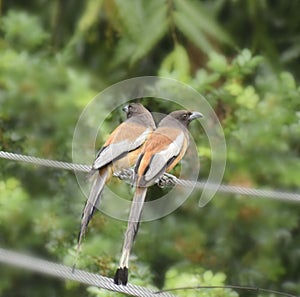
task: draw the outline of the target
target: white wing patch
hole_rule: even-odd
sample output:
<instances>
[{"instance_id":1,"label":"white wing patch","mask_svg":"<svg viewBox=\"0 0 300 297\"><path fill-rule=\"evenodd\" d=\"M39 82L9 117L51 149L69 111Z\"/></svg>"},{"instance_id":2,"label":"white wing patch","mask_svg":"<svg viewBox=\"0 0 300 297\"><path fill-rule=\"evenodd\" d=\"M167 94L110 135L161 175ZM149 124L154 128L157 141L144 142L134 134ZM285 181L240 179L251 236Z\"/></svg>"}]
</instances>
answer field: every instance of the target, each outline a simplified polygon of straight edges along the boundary
<instances>
[{"instance_id":1,"label":"white wing patch","mask_svg":"<svg viewBox=\"0 0 300 297\"><path fill-rule=\"evenodd\" d=\"M136 148L143 144L146 140L146 138L147 138L149 134L152 130L151 128L147 128L131 145L131 150Z\"/></svg>"},{"instance_id":2,"label":"white wing patch","mask_svg":"<svg viewBox=\"0 0 300 297\"><path fill-rule=\"evenodd\" d=\"M147 128L144 132L137 137L133 142L126 139L122 141L115 143L110 144L99 153L93 164L93 169L98 169L114 161L120 157L121 156L133 150L134 150L140 146L144 143L148 135L152 130L151 128Z\"/></svg>"},{"instance_id":3,"label":"white wing patch","mask_svg":"<svg viewBox=\"0 0 300 297\"><path fill-rule=\"evenodd\" d=\"M152 179L156 179L160 173L166 169L167 163L171 158L178 156L181 150L184 143L184 139L185 137L183 131L166 149L154 155L149 165L149 168L146 173L144 177L145 181L148 182L152 180Z\"/></svg>"}]
</instances>

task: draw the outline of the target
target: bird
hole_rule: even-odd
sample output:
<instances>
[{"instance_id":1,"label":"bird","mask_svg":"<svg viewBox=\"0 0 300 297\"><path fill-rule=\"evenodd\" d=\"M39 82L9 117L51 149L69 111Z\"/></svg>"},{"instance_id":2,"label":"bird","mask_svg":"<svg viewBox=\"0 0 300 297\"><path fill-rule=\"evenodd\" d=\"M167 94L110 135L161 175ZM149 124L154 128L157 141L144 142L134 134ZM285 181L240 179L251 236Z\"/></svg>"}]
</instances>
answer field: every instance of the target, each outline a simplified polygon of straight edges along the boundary
<instances>
[{"instance_id":1,"label":"bird","mask_svg":"<svg viewBox=\"0 0 300 297\"><path fill-rule=\"evenodd\" d=\"M149 137L146 141L134 167L134 180L135 190L133 198L123 245L122 250L119 267L114 276L114 283L118 285L126 285L128 281L128 270L129 258L132 247L138 231L142 210L148 187L154 184L164 173L172 170L180 161L184 156L189 144L189 134L187 129L191 121L195 119L204 117L201 113L184 110L177 110L169 114L162 119L157 128Z\"/></svg>"},{"instance_id":2,"label":"bird","mask_svg":"<svg viewBox=\"0 0 300 297\"><path fill-rule=\"evenodd\" d=\"M146 140L155 129L156 125L149 110L139 103L131 103L122 108L128 118L116 128L110 135L102 147L98 152L92 166L90 174L94 178L89 195L84 207L82 214L80 229L77 242L77 257L79 252L81 243L89 223L94 213L100 202L103 189L105 185L111 178L113 172L123 169L129 168L135 165L135 163Z\"/></svg>"}]
</instances>

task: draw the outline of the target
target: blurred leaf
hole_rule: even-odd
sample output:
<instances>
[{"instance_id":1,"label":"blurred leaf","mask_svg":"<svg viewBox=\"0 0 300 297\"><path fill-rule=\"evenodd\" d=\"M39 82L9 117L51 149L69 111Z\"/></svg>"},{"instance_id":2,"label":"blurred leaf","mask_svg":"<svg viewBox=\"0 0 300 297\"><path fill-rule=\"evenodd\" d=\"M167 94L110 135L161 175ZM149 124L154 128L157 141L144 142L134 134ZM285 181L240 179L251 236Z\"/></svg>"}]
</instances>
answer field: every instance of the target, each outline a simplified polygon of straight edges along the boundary
<instances>
[{"instance_id":1,"label":"blurred leaf","mask_svg":"<svg viewBox=\"0 0 300 297\"><path fill-rule=\"evenodd\" d=\"M116 0L115 2L117 7L118 16L122 25L120 32L123 36L119 43L114 60L112 64L114 67L125 61L129 60L131 64L135 64L140 59L144 57L155 45L163 36L166 32L168 27L168 23L166 15L167 11L167 5L158 0L150 1L145 0L141 1L136 0L128 2Z\"/></svg>"},{"instance_id":2,"label":"blurred leaf","mask_svg":"<svg viewBox=\"0 0 300 297\"><path fill-rule=\"evenodd\" d=\"M212 51L213 47L203 32L196 27L194 25L191 21L188 15L183 14L179 12L174 12L174 20L176 25L181 32L190 40L201 49L205 52L208 53Z\"/></svg>"},{"instance_id":3,"label":"blurred leaf","mask_svg":"<svg viewBox=\"0 0 300 297\"><path fill-rule=\"evenodd\" d=\"M4 181L0 181L0 221L1 228L4 228L4 225L12 225L17 224L18 220L20 220L23 214L22 212L25 208L26 202L28 199L27 193L25 193L21 186L19 181L13 178L10 178Z\"/></svg>"},{"instance_id":4,"label":"blurred leaf","mask_svg":"<svg viewBox=\"0 0 300 297\"><path fill-rule=\"evenodd\" d=\"M85 10L80 19L78 23L78 29L81 33L85 32L91 28L91 27L99 22L100 11L102 6L103 0L89 0L87 1L86 2L86 6Z\"/></svg>"},{"instance_id":5,"label":"blurred leaf","mask_svg":"<svg viewBox=\"0 0 300 297\"><path fill-rule=\"evenodd\" d=\"M216 40L220 42L228 43L232 43L228 35L222 29L213 19L204 8L200 4L199 2L192 1L174 0L176 8L176 12L174 13L174 17L176 25L183 33L185 35L194 43L205 52L210 52L213 48L212 44L207 37L212 37Z\"/></svg>"},{"instance_id":6,"label":"blurred leaf","mask_svg":"<svg viewBox=\"0 0 300 297\"><path fill-rule=\"evenodd\" d=\"M212 52L209 56L209 61L207 65L210 69L216 72L220 73L224 73L227 71L228 65L225 57L224 56L214 52Z\"/></svg>"},{"instance_id":7,"label":"blurred leaf","mask_svg":"<svg viewBox=\"0 0 300 297\"><path fill-rule=\"evenodd\" d=\"M1 21L3 26L4 36L7 42L11 43L15 47L20 50L23 48L34 49L43 44L49 38L49 34L44 31L38 18L34 16L30 16L27 12L15 11L11 10L5 15Z\"/></svg>"},{"instance_id":8,"label":"blurred leaf","mask_svg":"<svg viewBox=\"0 0 300 297\"><path fill-rule=\"evenodd\" d=\"M169 76L184 82L190 80L190 65L189 58L185 49L182 45L178 44L176 44L174 49L164 60L161 65L161 67L159 71L159 75L162 76Z\"/></svg>"},{"instance_id":9,"label":"blurred leaf","mask_svg":"<svg viewBox=\"0 0 300 297\"><path fill-rule=\"evenodd\" d=\"M211 270L206 271L200 268L195 269L191 269L185 270L187 272L180 272L184 267L173 267L167 272L166 279L166 289L174 288L174 289L183 287L183 289L176 290L175 291L176 295L179 296L195 297L199 296L208 297L222 297L237 297L238 295L236 292L230 289L211 289L201 288L201 286L221 286L225 285L226 276L222 273L218 273L214 274ZM191 289L184 289L189 287Z\"/></svg>"},{"instance_id":10,"label":"blurred leaf","mask_svg":"<svg viewBox=\"0 0 300 297\"><path fill-rule=\"evenodd\" d=\"M282 72L280 75L280 79L281 79L283 86L284 84L286 88L291 90L295 90L296 88L296 82L294 78L291 73L286 72Z\"/></svg>"},{"instance_id":11,"label":"blurred leaf","mask_svg":"<svg viewBox=\"0 0 300 297\"><path fill-rule=\"evenodd\" d=\"M251 86L247 86L243 91L242 94L239 95L236 100L237 100L237 103L249 109L253 109L256 107L259 100L259 96L255 93L255 89Z\"/></svg>"}]
</instances>

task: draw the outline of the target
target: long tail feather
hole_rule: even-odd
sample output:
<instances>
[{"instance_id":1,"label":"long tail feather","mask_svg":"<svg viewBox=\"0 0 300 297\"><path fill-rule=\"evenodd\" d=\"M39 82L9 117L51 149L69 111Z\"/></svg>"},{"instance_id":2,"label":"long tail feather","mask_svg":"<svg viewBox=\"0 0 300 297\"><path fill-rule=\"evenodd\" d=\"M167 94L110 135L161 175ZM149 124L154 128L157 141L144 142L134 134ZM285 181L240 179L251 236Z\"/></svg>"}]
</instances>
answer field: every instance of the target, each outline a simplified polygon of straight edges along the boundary
<instances>
[{"instance_id":1,"label":"long tail feather","mask_svg":"<svg viewBox=\"0 0 300 297\"><path fill-rule=\"evenodd\" d=\"M108 169L105 169L100 172L97 171L94 175L94 179L89 196L85 204L82 214L80 230L78 235L77 246L76 256L75 263L73 267L73 271L74 271L78 258L78 256L80 251L81 243L87 229L89 223L92 218L95 211L98 207L101 199L101 195L108 175Z\"/></svg>"},{"instance_id":2,"label":"long tail feather","mask_svg":"<svg viewBox=\"0 0 300 297\"><path fill-rule=\"evenodd\" d=\"M147 188L141 188L137 187L134 195L129 216L127 228L123 245L119 268L117 270L115 274L114 279L115 284L121 285L126 285L128 280L128 270L129 258L132 247L138 231L140 219L142 214L143 206L147 191Z\"/></svg>"}]
</instances>

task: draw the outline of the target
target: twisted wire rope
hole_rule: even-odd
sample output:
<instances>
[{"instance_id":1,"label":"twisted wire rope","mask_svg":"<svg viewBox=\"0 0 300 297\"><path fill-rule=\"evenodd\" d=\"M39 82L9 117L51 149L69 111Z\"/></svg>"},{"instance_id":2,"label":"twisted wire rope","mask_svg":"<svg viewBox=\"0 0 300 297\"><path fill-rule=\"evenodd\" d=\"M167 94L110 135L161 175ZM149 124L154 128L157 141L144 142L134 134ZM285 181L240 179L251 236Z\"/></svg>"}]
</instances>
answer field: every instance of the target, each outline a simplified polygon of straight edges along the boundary
<instances>
[{"instance_id":1,"label":"twisted wire rope","mask_svg":"<svg viewBox=\"0 0 300 297\"><path fill-rule=\"evenodd\" d=\"M176 185L188 187L193 187L201 189L205 187L212 190L216 190L223 193L233 194L256 197L261 197L278 200L296 202L300 202L300 193L295 193L275 190L261 189L251 188L239 186L227 185L207 184L206 182L198 181L192 181L179 179L172 175L172 178ZM53 168L69 170L85 172L89 172L91 170L91 166L82 164L76 164L68 162L59 161L46 159L25 155L13 153L2 151L0 151L0 158L2 158L17 161L21 161L37 165L45 166Z\"/></svg>"},{"instance_id":2,"label":"twisted wire rope","mask_svg":"<svg viewBox=\"0 0 300 297\"><path fill-rule=\"evenodd\" d=\"M72 267L41 259L21 253L0 248L0 262L13 266L36 272L43 274L48 275L67 280L76 281L87 285L99 287L103 289L139 297L174 297L173 294L166 292L159 292L140 286L129 284L123 286L115 285L113 279L107 277L77 269L72 272Z\"/></svg>"}]
</instances>

